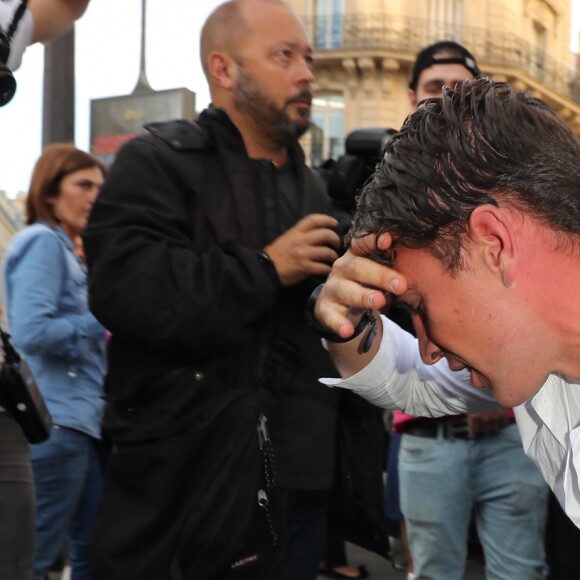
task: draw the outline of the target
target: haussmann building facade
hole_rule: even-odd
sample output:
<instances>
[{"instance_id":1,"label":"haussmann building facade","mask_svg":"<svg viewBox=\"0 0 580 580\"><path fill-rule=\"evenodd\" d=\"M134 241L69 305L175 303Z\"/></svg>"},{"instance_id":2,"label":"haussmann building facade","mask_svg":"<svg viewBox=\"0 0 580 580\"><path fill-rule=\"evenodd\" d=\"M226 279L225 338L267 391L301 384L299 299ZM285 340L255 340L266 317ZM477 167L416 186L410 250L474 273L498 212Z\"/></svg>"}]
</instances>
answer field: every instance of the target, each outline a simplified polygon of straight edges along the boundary
<instances>
[{"instance_id":1,"label":"haussmann building facade","mask_svg":"<svg viewBox=\"0 0 580 580\"><path fill-rule=\"evenodd\" d=\"M372 127L399 128L409 111L407 92L410 70L418 51L427 45L440 40L456 40L474 53L483 74L500 81L506 81L519 90L526 90L551 105L580 137L580 89L577 58L570 49L572 0L289 0L305 23L315 52L315 102L313 108L313 129L305 138L303 143L311 163L315 166L325 159L338 157L344 151L344 137L355 129Z\"/></svg>"}]
</instances>

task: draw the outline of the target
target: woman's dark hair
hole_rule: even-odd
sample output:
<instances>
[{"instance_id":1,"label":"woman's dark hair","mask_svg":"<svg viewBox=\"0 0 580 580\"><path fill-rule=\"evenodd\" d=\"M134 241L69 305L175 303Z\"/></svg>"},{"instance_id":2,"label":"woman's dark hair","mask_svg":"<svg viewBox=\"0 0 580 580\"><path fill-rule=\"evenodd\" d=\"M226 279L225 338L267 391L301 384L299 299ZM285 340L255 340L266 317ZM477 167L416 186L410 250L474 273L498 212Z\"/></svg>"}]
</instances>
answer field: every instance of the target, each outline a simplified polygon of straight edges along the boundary
<instances>
[{"instance_id":1,"label":"woman's dark hair","mask_svg":"<svg viewBox=\"0 0 580 580\"><path fill-rule=\"evenodd\" d=\"M445 88L442 99L429 99L407 118L401 130L387 144L374 176L361 193L350 236L390 231L396 244L430 250L451 273L461 268L462 236L466 231L472 210L481 205L508 206L530 215L560 234L580 235L580 152L579 141L561 119L544 103L525 92L516 92L507 84L481 78L465 82L455 90Z\"/></svg>"},{"instance_id":2,"label":"woman's dark hair","mask_svg":"<svg viewBox=\"0 0 580 580\"><path fill-rule=\"evenodd\" d=\"M33 171L26 203L26 212L28 225L44 220L54 227L55 221L52 205L48 202L48 198L54 198L58 196L61 182L64 177L79 170L97 167L105 174L105 167L98 159L68 143L56 143L46 146L36 163Z\"/></svg>"}]
</instances>

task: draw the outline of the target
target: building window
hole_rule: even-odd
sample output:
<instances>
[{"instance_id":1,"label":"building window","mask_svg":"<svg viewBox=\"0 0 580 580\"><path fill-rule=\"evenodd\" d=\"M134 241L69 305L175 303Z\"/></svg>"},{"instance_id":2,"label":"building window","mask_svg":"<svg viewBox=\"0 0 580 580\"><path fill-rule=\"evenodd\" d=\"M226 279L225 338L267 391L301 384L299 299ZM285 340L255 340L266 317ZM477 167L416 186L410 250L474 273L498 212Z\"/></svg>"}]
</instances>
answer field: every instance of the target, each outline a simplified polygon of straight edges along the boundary
<instances>
[{"instance_id":1,"label":"building window","mask_svg":"<svg viewBox=\"0 0 580 580\"><path fill-rule=\"evenodd\" d=\"M326 160L331 158L336 159L344 153L344 135L345 129L344 108L345 110L344 97L341 95L317 96L313 101L312 114L312 136L311 165L318 166Z\"/></svg>"},{"instance_id":2,"label":"building window","mask_svg":"<svg viewBox=\"0 0 580 580\"><path fill-rule=\"evenodd\" d=\"M548 45L548 33L546 27L536 21L533 24L533 36L532 59L532 69L539 80L545 80L546 74L546 56Z\"/></svg>"},{"instance_id":3,"label":"building window","mask_svg":"<svg viewBox=\"0 0 580 580\"><path fill-rule=\"evenodd\" d=\"M429 0L428 18L429 26L430 42L446 39L453 39L462 43L463 30L464 12L463 0Z\"/></svg>"},{"instance_id":4,"label":"building window","mask_svg":"<svg viewBox=\"0 0 580 580\"><path fill-rule=\"evenodd\" d=\"M334 49L339 48L342 44L342 36L343 38L342 26L344 7L344 0L315 0L316 29L315 48L320 49Z\"/></svg>"},{"instance_id":5,"label":"building window","mask_svg":"<svg viewBox=\"0 0 580 580\"><path fill-rule=\"evenodd\" d=\"M462 25L463 21L463 0L430 0L429 5L429 19L436 22L455 23L453 24Z\"/></svg>"}]
</instances>

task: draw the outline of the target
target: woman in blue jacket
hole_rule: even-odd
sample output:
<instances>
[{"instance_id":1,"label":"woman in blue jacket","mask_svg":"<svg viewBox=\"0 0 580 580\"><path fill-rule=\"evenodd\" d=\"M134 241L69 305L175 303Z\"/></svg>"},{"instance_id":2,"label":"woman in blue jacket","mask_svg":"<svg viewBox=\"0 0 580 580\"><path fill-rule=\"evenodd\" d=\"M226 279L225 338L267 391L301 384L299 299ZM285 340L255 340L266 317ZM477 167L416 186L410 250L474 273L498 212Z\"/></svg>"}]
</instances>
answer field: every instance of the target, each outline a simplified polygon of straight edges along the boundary
<instances>
[{"instance_id":1,"label":"woman in blue jacket","mask_svg":"<svg viewBox=\"0 0 580 580\"><path fill-rule=\"evenodd\" d=\"M100 460L101 423L103 410L102 390L105 365L104 329L89 311L87 299L87 272L78 244L93 204L104 179L104 168L98 160L69 144L52 144L45 148L34 169L27 201L27 226L14 237L9 247L4 267L9 320L15 347L27 360L51 413L54 425L48 441L30 446L36 495L36 541L35 580L42 579L53 562L64 553L70 555L74 580L90 580L89 549L96 511L102 489L102 468Z\"/></svg>"}]
</instances>

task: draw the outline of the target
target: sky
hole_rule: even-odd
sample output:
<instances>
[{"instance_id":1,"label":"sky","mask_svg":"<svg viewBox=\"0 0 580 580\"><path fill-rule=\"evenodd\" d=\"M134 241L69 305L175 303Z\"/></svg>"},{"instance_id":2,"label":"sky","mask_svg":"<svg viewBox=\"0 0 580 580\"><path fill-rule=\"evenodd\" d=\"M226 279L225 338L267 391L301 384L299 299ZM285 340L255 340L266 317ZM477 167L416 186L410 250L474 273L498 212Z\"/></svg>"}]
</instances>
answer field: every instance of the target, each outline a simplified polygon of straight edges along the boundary
<instances>
[{"instance_id":1,"label":"sky","mask_svg":"<svg viewBox=\"0 0 580 580\"><path fill-rule=\"evenodd\" d=\"M141 14L142 0L92 0L85 14L76 24L75 73L76 85L75 144L82 149L89 150L89 121L91 99L131 94L138 80L141 39ZM185 87L196 93L196 110L201 111L209 102L209 95L199 60L199 33L206 16L223 0L146 0L147 14L146 50L147 76L153 89L160 90ZM41 151L42 143L42 99L43 49L40 44L26 50L22 65L15 73L18 88L14 99L0 110L0 188L11 197L27 189L32 168ZM573 38L572 50L578 52L577 40L580 27L580 0L573 0L573 20L576 33Z\"/></svg>"},{"instance_id":2,"label":"sky","mask_svg":"<svg viewBox=\"0 0 580 580\"><path fill-rule=\"evenodd\" d=\"M75 107L75 144L82 149L89 150L90 99L130 94L136 85L139 74L141 38L141 14L142 0L92 0L85 14L77 21L75 31L75 76L76 84ZM199 32L207 16L222 0L146 0L147 13L146 50L147 76L152 89L159 90L185 87L196 93L196 110L201 111L209 102L209 95L199 60ZM21 67L14 74L17 84L17 92L12 101L0 109L0 189L12 197L27 188L33 166L42 149L42 103L43 49L41 45L34 45L25 52Z\"/></svg>"}]
</instances>

